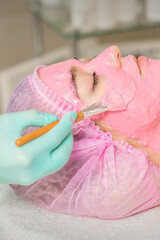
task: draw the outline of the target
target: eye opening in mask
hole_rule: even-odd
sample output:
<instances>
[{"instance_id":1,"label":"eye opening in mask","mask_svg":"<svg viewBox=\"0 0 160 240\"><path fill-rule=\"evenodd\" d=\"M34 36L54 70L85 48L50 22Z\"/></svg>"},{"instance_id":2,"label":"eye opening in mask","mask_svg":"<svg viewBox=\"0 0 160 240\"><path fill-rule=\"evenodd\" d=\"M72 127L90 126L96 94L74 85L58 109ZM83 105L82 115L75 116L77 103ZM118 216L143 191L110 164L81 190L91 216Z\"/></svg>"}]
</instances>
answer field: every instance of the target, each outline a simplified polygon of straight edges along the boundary
<instances>
[{"instance_id":1,"label":"eye opening in mask","mask_svg":"<svg viewBox=\"0 0 160 240\"><path fill-rule=\"evenodd\" d=\"M98 83L98 76L94 70L93 75L93 89L94 91L95 87Z\"/></svg>"},{"instance_id":2,"label":"eye opening in mask","mask_svg":"<svg viewBox=\"0 0 160 240\"><path fill-rule=\"evenodd\" d=\"M70 71L71 77L71 83L73 87L75 95L76 95L76 97L80 98L78 94L78 91L76 83L76 73L74 69L72 67Z\"/></svg>"}]
</instances>

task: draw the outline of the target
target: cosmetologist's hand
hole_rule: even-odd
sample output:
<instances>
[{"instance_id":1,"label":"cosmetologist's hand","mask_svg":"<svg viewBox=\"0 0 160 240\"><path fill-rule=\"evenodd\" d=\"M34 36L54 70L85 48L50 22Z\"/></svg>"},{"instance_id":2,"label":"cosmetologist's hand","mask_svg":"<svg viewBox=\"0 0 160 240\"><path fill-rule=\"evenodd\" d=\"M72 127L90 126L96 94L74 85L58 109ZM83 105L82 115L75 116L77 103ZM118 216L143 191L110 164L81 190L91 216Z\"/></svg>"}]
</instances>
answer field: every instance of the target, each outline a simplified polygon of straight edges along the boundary
<instances>
[{"instance_id":1,"label":"cosmetologist's hand","mask_svg":"<svg viewBox=\"0 0 160 240\"><path fill-rule=\"evenodd\" d=\"M38 138L20 147L16 147L15 140L21 137L23 129L29 126L43 126L57 120L59 118L54 115L42 113L35 110L29 110L21 112L8 113L0 115L0 183L12 184L29 185L42 178L48 175L57 171L63 167L68 160L72 151L73 143L72 126L77 116L76 112L70 112L64 116L60 122L55 127L45 134Z\"/></svg>"}]
</instances>

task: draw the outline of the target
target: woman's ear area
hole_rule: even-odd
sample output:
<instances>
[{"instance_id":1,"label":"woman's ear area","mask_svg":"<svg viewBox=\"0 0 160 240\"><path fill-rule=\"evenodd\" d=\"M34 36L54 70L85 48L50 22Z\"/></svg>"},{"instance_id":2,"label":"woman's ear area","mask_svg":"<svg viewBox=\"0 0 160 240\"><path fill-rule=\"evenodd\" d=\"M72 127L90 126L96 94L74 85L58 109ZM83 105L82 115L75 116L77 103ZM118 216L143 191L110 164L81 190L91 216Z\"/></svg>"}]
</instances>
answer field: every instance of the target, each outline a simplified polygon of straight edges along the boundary
<instances>
[{"instance_id":1,"label":"woman's ear area","mask_svg":"<svg viewBox=\"0 0 160 240\"><path fill-rule=\"evenodd\" d=\"M117 68L121 68L122 67L121 58L122 58L121 55L120 49L116 46L112 46L108 48L107 48L102 52L100 54L96 56L96 61L94 58L93 61L95 60L95 63L100 63L102 65L109 65L113 66Z\"/></svg>"}]
</instances>

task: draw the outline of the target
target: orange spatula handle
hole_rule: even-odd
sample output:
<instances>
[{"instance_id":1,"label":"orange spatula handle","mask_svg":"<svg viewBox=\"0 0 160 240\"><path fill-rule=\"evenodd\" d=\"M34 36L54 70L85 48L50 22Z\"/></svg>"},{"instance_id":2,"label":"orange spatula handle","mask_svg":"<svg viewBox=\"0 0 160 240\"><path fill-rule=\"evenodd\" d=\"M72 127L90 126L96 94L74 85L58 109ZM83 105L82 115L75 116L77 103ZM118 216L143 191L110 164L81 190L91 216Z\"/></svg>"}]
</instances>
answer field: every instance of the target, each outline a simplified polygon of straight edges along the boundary
<instances>
[{"instance_id":1,"label":"orange spatula handle","mask_svg":"<svg viewBox=\"0 0 160 240\"><path fill-rule=\"evenodd\" d=\"M15 143L17 146L21 146L41 136L46 133L58 124L60 120L56 120L58 121L53 122L38 129L30 133L23 136L15 141ZM83 112L78 112L77 115L77 117L74 123L78 122L84 119L84 117Z\"/></svg>"}]
</instances>

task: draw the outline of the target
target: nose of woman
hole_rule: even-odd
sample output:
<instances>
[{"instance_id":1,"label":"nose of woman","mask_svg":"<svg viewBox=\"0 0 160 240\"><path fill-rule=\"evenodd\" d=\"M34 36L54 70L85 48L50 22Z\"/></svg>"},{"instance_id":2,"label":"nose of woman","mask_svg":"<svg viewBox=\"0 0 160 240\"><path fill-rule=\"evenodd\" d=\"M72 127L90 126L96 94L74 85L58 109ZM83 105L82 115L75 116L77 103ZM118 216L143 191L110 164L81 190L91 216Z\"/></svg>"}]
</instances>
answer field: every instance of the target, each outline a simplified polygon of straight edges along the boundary
<instances>
[{"instance_id":1,"label":"nose of woman","mask_svg":"<svg viewBox=\"0 0 160 240\"><path fill-rule=\"evenodd\" d=\"M95 61L97 65L99 61L99 63L102 68L102 64L104 67L104 65L108 65L113 66L119 68L122 66L121 61L121 54L120 49L116 46L112 46L106 49L100 54L97 56L95 60Z\"/></svg>"},{"instance_id":2,"label":"nose of woman","mask_svg":"<svg viewBox=\"0 0 160 240\"><path fill-rule=\"evenodd\" d=\"M114 62L114 64L117 68L121 68L122 65L121 60L121 54L120 49L116 46L115 45L112 51L113 58Z\"/></svg>"}]
</instances>

